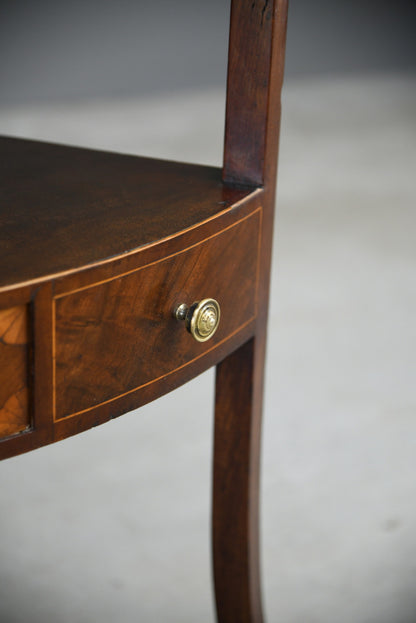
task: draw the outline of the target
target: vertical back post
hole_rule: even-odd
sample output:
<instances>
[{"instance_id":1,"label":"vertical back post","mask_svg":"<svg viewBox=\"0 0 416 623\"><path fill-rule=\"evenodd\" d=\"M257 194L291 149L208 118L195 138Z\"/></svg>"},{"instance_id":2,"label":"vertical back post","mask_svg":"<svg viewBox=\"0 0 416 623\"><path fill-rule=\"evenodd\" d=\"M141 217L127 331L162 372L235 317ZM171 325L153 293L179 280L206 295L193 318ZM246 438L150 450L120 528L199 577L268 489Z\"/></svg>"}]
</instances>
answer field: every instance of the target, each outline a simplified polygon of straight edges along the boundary
<instances>
[{"instance_id":1,"label":"vertical back post","mask_svg":"<svg viewBox=\"0 0 416 623\"><path fill-rule=\"evenodd\" d=\"M273 225L280 118L280 95L283 78L287 9L287 0L232 0L231 9L223 179L225 183L250 185L263 188L261 199L262 217L257 314L253 336L248 342L217 365L213 470L213 566L217 615L219 623L261 623L263 619L261 593L259 547L259 480L264 366L266 341Z\"/></svg>"}]
</instances>

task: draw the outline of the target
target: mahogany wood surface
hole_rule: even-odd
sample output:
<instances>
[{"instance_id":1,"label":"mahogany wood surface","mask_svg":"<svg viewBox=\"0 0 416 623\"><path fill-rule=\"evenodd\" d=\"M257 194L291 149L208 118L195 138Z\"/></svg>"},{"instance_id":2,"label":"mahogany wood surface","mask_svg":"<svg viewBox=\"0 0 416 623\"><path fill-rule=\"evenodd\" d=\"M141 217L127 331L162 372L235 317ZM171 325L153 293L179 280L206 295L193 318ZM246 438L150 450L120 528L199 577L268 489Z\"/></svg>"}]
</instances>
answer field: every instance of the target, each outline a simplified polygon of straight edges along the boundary
<instances>
[{"instance_id":1,"label":"mahogany wood surface","mask_svg":"<svg viewBox=\"0 0 416 623\"><path fill-rule=\"evenodd\" d=\"M54 345L55 379L54 388L55 420L97 407L101 403L114 400L121 395L135 391L191 363L254 319L255 313L261 210L257 211L223 231L183 251L126 274L55 298L55 336ZM218 330L208 342L198 343L174 316L174 309L183 302L189 305L208 296L221 302L221 320Z\"/></svg>"},{"instance_id":2,"label":"mahogany wood surface","mask_svg":"<svg viewBox=\"0 0 416 623\"><path fill-rule=\"evenodd\" d=\"M68 271L72 271L159 241L211 218L250 194L252 188L238 188L222 183L220 170L214 167L178 163L153 159L5 137L0 138L0 290L18 284L37 281Z\"/></svg>"},{"instance_id":3,"label":"mahogany wood surface","mask_svg":"<svg viewBox=\"0 0 416 623\"><path fill-rule=\"evenodd\" d=\"M259 502L258 467L261 411L258 407L258 390L255 386L254 367L262 363L255 361L256 353L254 337L217 366L215 412L214 459L214 500L213 531L215 592L219 620L249 622L262 620L259 566L259 553L258 506Z\"/></svg>"},{"instance_id":4,"label":"mahogany wood surface","mask_svg":"<svg viewBox=\"0 0 416 623\"><path fill-rule=\"evenodd\" d=\"M262 404L277 160L287 12L287 0L232 0L223 170L9 138L0 138L0 458L9 457L86 430L154 399L188 381L211 366L216 365L215 425L213 463L213 568L218 621L222 623L261 623L263 619L260 588L259 523L259 476ZM174 307L208 297L218 298L223 311L220 327L210 343L194 343L182 324L173 318Z\"/></svg>"},{"instance_id":5,"label":"mahogany wood surface","mask_svg":"<svg viewBox=\"0 0 416 623\"><path fill-rule=\"evenodd\" d=\"M253 339L239 350L226 358L217 368L216 385L215 440L213 459L213 555L214 579L218 620L222 623L259 623L263 621L261 594L259 545L259 476L262 408L271 258L280 116L280 98L283 76L287 14L287 0L261 1L245 1L234 0L232 4L227 92L227 106L223 178L228 181L262 184L263 190L263 211L258 308Z\"/></svg>"},{"instance_id":6,"label":"mahogany wood surface","mask_svg":"<svg viewBox=\"0 0 416 623\"><path fill-rule=\"evenodd\" d=\"M6 422L9 412L0 412L5 431L0 442L0 457L5 458L75 434L142 405L177 387L222 359L253 334L259 276L262 212L262 191L254 190L243 199L201 223L160 241L88 267L19 287L4 288L0 295L0 307L5 318L22 307L29 310L27 321L32 333L30 356L26 353L25 370L31 369L28 410L31 426L12 430ZM197 343L173 314L176 306L184 302L188 305L207 297L218 298L223 310L220 328L208 343ZM12 387L6 398L16 394L11 374L22 374L15 360L17 353L7 366L1 369L3 387Z\"/></svg>"}]
</instances>

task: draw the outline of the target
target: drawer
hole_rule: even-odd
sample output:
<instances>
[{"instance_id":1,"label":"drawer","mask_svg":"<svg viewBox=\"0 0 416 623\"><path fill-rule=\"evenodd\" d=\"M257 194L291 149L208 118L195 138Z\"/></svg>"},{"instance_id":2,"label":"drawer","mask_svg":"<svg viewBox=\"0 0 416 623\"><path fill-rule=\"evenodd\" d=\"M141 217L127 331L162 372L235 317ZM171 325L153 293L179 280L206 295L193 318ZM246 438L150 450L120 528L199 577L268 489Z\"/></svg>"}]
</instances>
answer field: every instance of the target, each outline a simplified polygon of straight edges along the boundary
<instances>
[{"instance_id":1,"label":"drawer","mask_svg":"<svg viewBox=\"0 0 416 623\"><path fill-rule=\"evenodd\" d=\"M76 291L60 294L54 298L54 414L56 420L93 409L161 379L201 357L247 325L256 316L256 299L261 211L257 209L253 214L200 242L169 256L108 280L93 284ZM174 311L182 303L189 305L206 298L216 299L220 303L221 317L217 331L207 342L199 342L186 330L185 323L175 318Z\"/></svg>"}]
</instances>

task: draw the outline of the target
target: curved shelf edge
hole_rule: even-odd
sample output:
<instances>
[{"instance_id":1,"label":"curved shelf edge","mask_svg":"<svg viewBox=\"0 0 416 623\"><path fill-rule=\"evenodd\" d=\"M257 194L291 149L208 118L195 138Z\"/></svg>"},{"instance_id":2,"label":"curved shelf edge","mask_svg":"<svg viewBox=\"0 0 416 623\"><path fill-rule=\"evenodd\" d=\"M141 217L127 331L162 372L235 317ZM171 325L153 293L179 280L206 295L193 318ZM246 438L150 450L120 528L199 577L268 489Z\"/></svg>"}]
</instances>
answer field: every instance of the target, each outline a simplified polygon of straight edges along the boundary
<instances>
[{"instance_id":1,"label":"curved shelf edge","mask_svg":"<svg viewBox=\"0 0 416 623\"><path fill-rule=\"evenodd\" d=\"M2 330L1 313L13 309L20 313L22 329L26 337L24 343L6 344L14 330L4 327L0 342L0 361L4 354L9 364L2 368L1 385L10 388L9 396L0 396L0 459L7 458L74 435L139 407L171 391L218 363L255 334L257 286L262 214L262 190L257 188L219 212L184 230L124 254L43 281L12 287L0 293L0 331ZM221 317L231 318L214 337L212 342L193 345L191 336L168 331L175 321L168 312L174 301L191 303L198 297L210 296L224 300L224 310L232 309L231 285L237 283L236 314L226 313ZM149 370L136 368L131 353L121 360L118 350L129 349L131 323L127 314L118 319L119 309L130 309L129 305L136 309L135 321L141 330L131 343L146 361L149 353L161 358L161 373L155 374L155 366ZM27 397L26 420L1 429L5 405L16 404L24 393ZM171 325L161 331L159 312L146 313L148 301L158 300L161 283L168 293L164 318L169 315ZM147 345L146 337L152 329L160 331L154 344ZM105 348L114 332L114 343L110 345L111 355L107 362ZM114 394L108 398L104 392L114 383ZM139 373L144 375L145 383L133 383ZM91 368L90 380L83 387L82 380ZM172 368L166 367L168 358L177 361ZM239 254L236 261L230 250L237 248ZM9 358L12 348L16 356ZM98 369L102 359L102 374ZM201 266L208 272L204 276Z\"/></svg>"}]
</instances>

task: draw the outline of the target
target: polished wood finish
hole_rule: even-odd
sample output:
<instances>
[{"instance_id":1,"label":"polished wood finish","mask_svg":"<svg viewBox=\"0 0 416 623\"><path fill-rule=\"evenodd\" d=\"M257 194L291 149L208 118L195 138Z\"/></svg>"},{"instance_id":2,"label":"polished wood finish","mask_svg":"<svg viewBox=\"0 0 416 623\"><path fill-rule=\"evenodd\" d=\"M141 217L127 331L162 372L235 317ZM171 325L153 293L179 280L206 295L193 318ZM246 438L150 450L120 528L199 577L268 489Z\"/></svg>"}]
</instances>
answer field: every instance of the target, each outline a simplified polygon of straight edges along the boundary
<instances>
[{"instance_id":1,"label":"polished wood finish","mask_svg":"<svg viewBox=\"0 0 416 623\"><path fill-rule=\"evenodd\" d=\"M27 305L20 305L12 308L0 310L0 366L2 382L0 384L0 439L27 430L30 426L29 397L29 333Z\"/></svg>"},{"instance_id":2,"label":"polished wood finish","mask_svg":"<svg viewBox=\"0 0 416 623\"><path fill-rule=\"evenodd\" d=\"M252 338L218 365L216 378L214 456L214 500L213 533L215 591L219 621L262 621L259 566L259 532L258 528L259 478L259 458L261 411L258 406L260 388L255 384L255 367L262 363L255 361L256 353L255 342Z\"/></svg>"},{"instance_id":3,"label":"polished wood finish","mask_svg":"<svg viewBox=\"0 0 416 623\"><path fill-rule=\"evenodd\" d=\"M0 291L18 284L33 283L115 257L167 238L214 217L251 193L251 188L236 188L222 182L220 170L214 167L178 163L5 137L0 138Z\"/></svg>"},{"instance_id":4,"label":"polished wood finish","mask_svg":"<svg viewBox=\"0 0 416 623\"><path fill-rule=\"evenodd\" d=\"M263 620L260 587L259 522L259 476L262 404L277 159L287 11L286 0L232 0L223 170L11 138L0 138L0 377L0 458L6 458L76 434L153 400L216 364L215 423L213 466L213 567L218 620L222 623L259 623ZM218 300L222 309L221 326L209 342L197 343L172 314L179 303L189 304L209 296Z\"/></svg>"},{"instance_id":5,"label":"polished wood finish","mask_svg":"<svg viewBox=\"0 0 416 623\"><path fill-rule=\"evenodd\" d=\"M58 296L54 299L55 319L54 359L55 363L55 385L54 389L55 419L60 419L98 407L102 403L112 401L125 394L135 392L180 368L187 366L253 320L255 313L261 210L257 211L223 231L189 248L124 275ZM174 316L175 308L184 302L189 305L208 295L221 301L222 318L216 334L206 343L198 343Z\"/></svg>"},{"instance_id":6,"label":"polished wood finish","mask_svg":"<svg viewBox=\"0 0 416 623\"><path fill-rule=\"evenodd\" d=\"M29 406L32 426L20 434L0 440L0 457L5 458L75 434L136 408L172 390L219 361L252 335L257 310L256 305L259 277L262 219L262 190L243 190L243 198L192 227L124 254L71 271L0 290L0 303L30 302L30 323L33 327L32 400ZM173 316L174 308L182 302L190 304L207 296L219 298L224 309L220 326L212 340L198 344ZM47 248L51 243L48 237L44 243Z\"/></svg>"},{"instance_id":7,"label":"polished wood finish","mask_svg":"<svg viewBox=\"0 0 416 623\"><path fill-rule=\"evenodd\" d=\"M223 176L226 181L261 185L263 189L263 211L258 308L253 339L228 357L217 367L216 385L215 434L213 461L213 568L218 619L221 623L259 623L263 620L260 583L259 526L259 476L262 406L270 273L280 115L280 97L283 75L287 11L287 0L240 2L232 1L227 96L227 109Z\"/></svg>"},{"instance_id":8,"label":"polished wood finish","mask_svg":"<svg viewBox=\"0 0 416 623\"><path fill-rule=\"evenodd\" d=\"M277 147L280 123L280 95L283 76L287 13L287 0L262 0L242 1L234 0L231 5L231 24L230 28L224 158L223 180L258 185L274 183L277 158Z\"/></svg>"}]
</instances>

